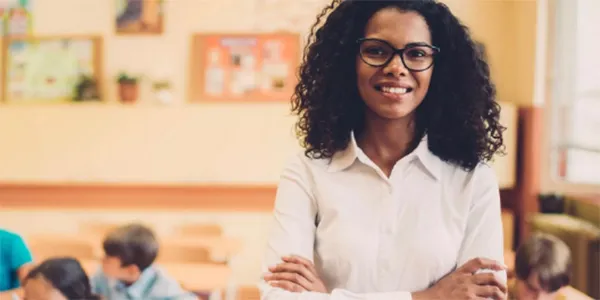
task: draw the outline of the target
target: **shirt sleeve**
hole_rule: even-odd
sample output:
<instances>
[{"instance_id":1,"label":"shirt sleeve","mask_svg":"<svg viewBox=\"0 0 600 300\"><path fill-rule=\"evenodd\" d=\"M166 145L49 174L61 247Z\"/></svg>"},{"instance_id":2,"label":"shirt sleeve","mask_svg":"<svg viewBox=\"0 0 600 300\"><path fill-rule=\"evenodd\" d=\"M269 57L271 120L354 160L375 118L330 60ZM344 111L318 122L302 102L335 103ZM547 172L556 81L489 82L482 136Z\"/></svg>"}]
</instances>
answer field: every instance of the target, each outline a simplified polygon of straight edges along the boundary
<instances>
[{"instance_id":1,"label":"shirt sleeve","mask_svg":"<svg viewBox=\"0 0 600 300\"><path fill-rule=\"evenodd\" d=\"M182 295L174 297L171 299L169 300L198 300L199 298L198 296L191 292L183 292Z\"/></svg>"},{"instance_id":2,"label":"shirt sleeve","mask_svg":"<svg viewBox=\"0 0 600 300\"><path fill-rule=\"evenodd\" d=\"M284 169L277 189L271 232L268 240L267 251L262 269L264 273L268 272L268 267L280 263L282 256L291 255L301 256L314 262L313 255L318 213L318 209L312 186L312 179L300 156L295 156ZM262 300L412 300L410 292L375 293L357 294L341 289L333 289L330 294L312 292L292 293L279 288L275 288L263 281L259 285Z\"/></svg>"},{"instance_id":3,"label":"shirt sleeve","mask_svg":"<svg viewBox=\"0 0 600 300\"><path fill-rule=\"evenodd\" d=\"M24 265L32 262L33 261L31 252L26 245L22 237L18 235L14 235L14 238L11 245L11 250L9 254L9 262L10 268L16 272L20 268Z\"/></svg>"},{"instance_id":4,"label":"shirt sleeve","mask_svg":"<svg viewBox=\"0 0 600 300\"><path fill-rule=\"evenodd\" d=\"M503 230L501 216L501 207L498 182L494 172L492 168L484 164L480 164L474 171L472 182L471 206L469 211L465 236L462 243L457 263L459 267L474 258L481 257L495 260L504 264L504 257ZM495 274L506 282L506 272L502 271Z\"/></svg>"}]
</instances>

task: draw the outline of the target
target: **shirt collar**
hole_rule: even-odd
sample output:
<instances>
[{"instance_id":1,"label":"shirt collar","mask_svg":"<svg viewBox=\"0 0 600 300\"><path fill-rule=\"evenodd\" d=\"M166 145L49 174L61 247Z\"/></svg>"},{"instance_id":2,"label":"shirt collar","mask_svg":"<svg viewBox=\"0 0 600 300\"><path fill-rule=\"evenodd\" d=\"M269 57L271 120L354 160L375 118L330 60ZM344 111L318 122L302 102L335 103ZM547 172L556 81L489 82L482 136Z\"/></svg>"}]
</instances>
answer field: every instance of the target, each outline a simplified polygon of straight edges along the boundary
<instances>
[{"instance_id":1,"label":"shirt collar","mask_svg":"<svg viewBox=\"0 0 600 300\"><path fill-rule=\"evenodd\" d=\"M127 294L131 297L137 299L141 298L147 290L151 287L155 280L157 273L157 271L152 265L144 270L137 281L131 285L127 287L122 282L118 282L117 288Z\"/></svg>"},{"instance_id":2,"label":"shirt collar","mask_svg":"<svg viewBox=\"0 0 600 300\"><path fill-rule=\"evenodd\" d=\"M336 172L341 171L351 166L362 152L362 150L358 147L353 131L350 134L350 140L346 148L335 153L331 159L328 169L331 172Z\"/></svg>"},{"instance_id":3,"label":"shirt collar","mask_svg":"<svg viewBox=\"0 0 600 300\"><path fill-rule=\"evenodd\" d=\"M350 167L357 159L362 162L368 165L372 164L371 160L364 153L357 144L354 133L352 131L348 146L343 150L339 151L334 154L327 170L331 172L336 172L344 170ZM427 136L424 136L422 140L414 151L407 155L404 159L411 161L418 159L430 175L436 179L439 179L442 165L442 161L434 154L429 150Z\"/></svg>"}]
</instances>

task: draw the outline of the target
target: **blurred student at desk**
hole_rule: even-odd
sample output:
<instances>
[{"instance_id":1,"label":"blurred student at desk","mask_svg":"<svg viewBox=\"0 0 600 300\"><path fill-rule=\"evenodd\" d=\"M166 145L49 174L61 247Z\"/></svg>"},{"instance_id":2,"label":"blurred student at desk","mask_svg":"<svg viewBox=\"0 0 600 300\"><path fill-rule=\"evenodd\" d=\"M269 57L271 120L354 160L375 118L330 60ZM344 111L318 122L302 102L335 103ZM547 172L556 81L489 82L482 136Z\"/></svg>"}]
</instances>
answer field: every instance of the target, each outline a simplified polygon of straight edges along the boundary
<instances>
[{"instance_id":1,"label":"blurred student at desk","mask_svg":"<svg viewBox=\"0 0 600 300\"><path fill-rule=\"evenodd\" d=\"M1 229L0 230L0 299L10 298L14 292L21 294L19 290L20 285L32 267L32 256L22 237L15 233Z\"/></svg>"},{"instance_id":2,"label":"blurred student at desk","mask_svg":"<svg viewBox=\"0 0 600 300\"><path fill-rule=\"evenodd\" d=\"M515 266L516 280L511 286L509 299L524 300L585 300L592 299L570 287L572 264L571 253L567 245L557 237L548 234L534 233L517 251L515 261Z\"/></svg>"},{"instance_id":3,"label":"blurred student at desk","mask_svg":"<svg viewBox=\"0 0 600 300\"><path fill-rule=\"evenodd\" d=\"M105 255L102 262L102 267L92 279L93 292L108 300L195 300L198 298L194 294L183 290L179 283L155 266L154 262L158 254L159 246L154 234L151 230L141 225L133 224L117 228L108 234L103 243Z\"/></svg>"},{"instance_id":4,"label":"blurred student at desk","mask_svg":"<svg viewBox=\"0 0 600 300\"><path fill-rule=\"evenodd\" d=\"M24 299L31 300L100 300L100 297L92 294L89 280L87 275L80 264L76 259L68 257L62 258L54 258L46 260L34 268L26 277L23 281Z\"/></svg>"}]
</instances>

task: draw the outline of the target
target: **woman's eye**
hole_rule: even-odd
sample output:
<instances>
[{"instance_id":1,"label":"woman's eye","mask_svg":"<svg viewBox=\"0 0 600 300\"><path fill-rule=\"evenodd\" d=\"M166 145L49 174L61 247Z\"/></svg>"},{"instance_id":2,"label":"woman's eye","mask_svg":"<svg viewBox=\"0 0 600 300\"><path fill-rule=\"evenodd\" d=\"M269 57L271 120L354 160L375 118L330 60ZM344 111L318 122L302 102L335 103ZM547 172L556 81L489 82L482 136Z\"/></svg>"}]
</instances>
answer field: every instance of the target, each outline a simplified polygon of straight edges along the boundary
<instances>
[{"instance_id":1,"label":"woman's eye","mask_svg":"<svg viewBox=\"0 0 600 300\"><path fill-rule=\"evenodd\" d=\"M423 49L411 49L407 51L406 50L406 55L410 58L421 58L429 56L429 53Z\"/></svg>"},{"instance_id":2,"label":"woman's eye","mask_svg":"<svg viewBox=\"0 0 600 300\"><path fill-rule=\"evenodd\" d=\"M371 48L366 48L364 52L366 54L376 56L382 56L386 54L386 51L382 48L378 48L375 47Z\"/></svg>"}]
</instances>

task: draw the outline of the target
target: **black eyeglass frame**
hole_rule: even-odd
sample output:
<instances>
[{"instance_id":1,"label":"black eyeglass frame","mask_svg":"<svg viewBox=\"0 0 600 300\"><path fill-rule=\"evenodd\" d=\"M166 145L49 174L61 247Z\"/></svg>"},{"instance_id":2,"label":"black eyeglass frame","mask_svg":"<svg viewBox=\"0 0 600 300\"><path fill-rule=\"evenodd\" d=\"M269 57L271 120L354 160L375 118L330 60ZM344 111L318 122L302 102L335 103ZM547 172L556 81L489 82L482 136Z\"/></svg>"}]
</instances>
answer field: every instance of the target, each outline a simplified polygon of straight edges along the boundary
<instances>
[{"instance_id":1,"label":"black eyeglass frame","mask_svg":"<svg viewBox=\"0 0 600 300\"><path fill-rule=\"evenodd\" d=\"M374 67L380 67L388 65L393 59L398 54L400 58L404 67L409 70L413 72L420 72L425 71L429 69L433 66L435 61L435 57L441 52L440 48L435 46L422 43L413 44L401 49L396 48L386 41L381 39L373 38L360 38L356 40L356 43L359 47L358 53L362 61L368 65ZM389 46L393 53L384 63L380 64L372 64L366 61L362 54L360 50L360 45L366 41L375 41L383 43ZM411 49L415 47L426 47L434 50L433 57L431 64L427 67L423 69L415 69L408 67L404 60L403 54L406 49Z\"/></svg>"}]
</instances>

